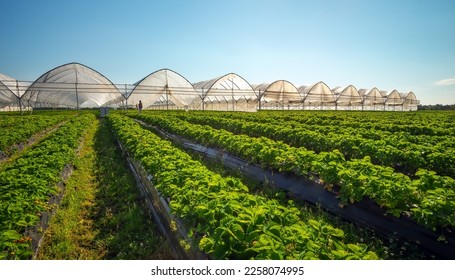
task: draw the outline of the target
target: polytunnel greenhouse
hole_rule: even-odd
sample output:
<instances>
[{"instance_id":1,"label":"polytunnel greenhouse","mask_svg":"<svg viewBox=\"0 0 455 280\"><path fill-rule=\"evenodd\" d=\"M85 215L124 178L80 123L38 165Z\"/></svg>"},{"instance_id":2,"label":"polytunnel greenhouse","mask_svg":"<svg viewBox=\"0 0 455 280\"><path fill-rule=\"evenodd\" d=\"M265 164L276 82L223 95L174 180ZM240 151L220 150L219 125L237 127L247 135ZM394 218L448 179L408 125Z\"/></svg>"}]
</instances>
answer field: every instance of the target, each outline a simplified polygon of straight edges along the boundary
<instances>
[{"instance_id":1,"label":"polytunnel greenhouse","mask_svg":"<svg viewBox=\"0 0 455 280\"><path fill-rule=\"evenodd\" d=\"M113 83L100 73L84 65L77 63L70 63L55 68L47 72L38 78L27 90L22 97L22 102L34 108L82 108L101 107L121 103L124 99L121 93Z\"/></svg>"},{"instance_id":2,"label":"polytunnel greenhouse","mask_svg":"<svg viewBox=\"0 0 455 280\"><path fill-rule=\"evenodd\" d=\"M314 84L297 87L289 81L279 80L272 83L263 83L253 86L241 76L231 73L209 80L193 83L175 71L166 68L153 72L134 84L114 84L102 74L80 63L73 62L56 67L42 75L33 82L16 80L6 75L0 74L0 111L42 108L97 108L101 107L124 108L134 108L141 100L144 109L156 109L241 111L274 110L372 110L415 111L420 103L413 92L401 93L396 90L388 91L375 88L357 90L355 86L337 87L331 89L322 81Z\"/></svg>"},{"instance_id":3,"label":"polytunnel greenhouse","mask_svg":"<svg viewBox=\"0 0 455 280\"><path fill-rule=\"evenodd\" d=\"M201 97L201 100L195 100L192 104L192 108L206 110L240 111L257 111L257 97L251 85L242 77L234 73L230 73L210 80L198 82L194 84L194 87Z\"/></svg>"},{"instance_id":4,"label":"polytunnel greenhouse","mask_svg":"<svg viewBox=\"0 0 455 280\"><path fill-rule=\"evenodd\" d=\"M359 90L359 92L363 99L363 109L366 110L384 110L385 108L385 99L382 94L377 88L372 88L374 89L363 89Z\"/></svg>"},{"instance_id":5,"label":"polytunnel greenhouse","mask_svg":"<svg viewBox=\"0 0 455 280\"><path fill-rule=\"evenodd\" d=\"M401 94L402 96L403 103L402 107L403 111L416 111L417 109L417 107L420 103L417 99L414 93L415 92L410 91L409 93L405 94Z\"/></svg>"},{"instance_id":6,"label":"polytunnel greenhouse","mask_svg":"<svg viewBox=\"0 0 455 280\"><path fill-rule=\"evenodd\" d=\"M7 107L11 108L18 109L20 104L20 97L22 96L25 87L24 82L20 82L4 74L0 74L0 109Z\"/></svg>"},{"instance_id":7,"label":"polytunnel greenhouse","mask_svg":"<svg viewBox=\"0 0 455 280\"><path fill-rule=\"evenodd\" d=\"M400 110L401 112L402 108L403 102L402 98L400 94L397 90L392 90L387 96L385 102L386 110L391 110L393 111Z\"/></svg>"},{"instance_id":8,"label":"polytunnel greenhouse","mask_svg":"<svg viewBox=\"0 0 455 280\"><path fill-rule=\"evenodd\" d=\"M318 110L318 109L322 110L327 109L335 109L336 100L330 88L323 82L319 82L313 85L303 86L299 87L299 91L304 97L303 103L304 109L314 109Z\"/></svg>"},{"instance_id":9,"label":"polytunnel greenhouse","mask_svg":"<svg viewBox=\"0 0 455 280\"><path fill-rule=\"evenodd\" d=\"M362 103L362 99L359 93L356 88L352 85L348 86L344 88L340 87L332 89L335 99L336 99L336 109L358 110L361 109Z\"/></svg>"},{"instance_id":10,"label":"polytunnel greenhouse","mask_svg":"<svg viewBox=\"0 0 455 280\"><path fill-rule=\"evenodd\" d=\"M201 99L191 83L185 78L176 72L168 69L162 69L152 73L135 84L135 86L128 98L128 105L138 104L140 100L144 108L169 109L189 109L190 104L195 100L200 101Z\"/></svg>"},{"instance_id":11,"label":"polytunnel greenhouse","mask_svg":"<svg viewBox=\"0 0 455 280\"><path fill-rule=\"evenodd\" d=\"M279 80L272 83L265 83L258 85L254 86L254 91L258 94L259 98L259 109L297 109L301 106L303 98L296 87L291 83L287 81L283 80Z\"/></svg>"}]
</instances>

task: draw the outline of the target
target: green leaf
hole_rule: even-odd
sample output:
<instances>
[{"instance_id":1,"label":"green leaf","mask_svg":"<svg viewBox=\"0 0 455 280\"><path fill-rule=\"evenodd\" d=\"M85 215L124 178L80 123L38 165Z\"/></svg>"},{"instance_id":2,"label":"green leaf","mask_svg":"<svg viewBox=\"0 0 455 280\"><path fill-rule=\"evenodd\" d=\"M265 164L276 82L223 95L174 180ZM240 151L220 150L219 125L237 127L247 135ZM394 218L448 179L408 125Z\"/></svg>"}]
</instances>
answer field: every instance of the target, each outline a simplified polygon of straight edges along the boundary
<instances>
[{"instance_id":1,"label":"green leaf","mask_svg":"<svg viewBox=\"0 0 455 280\"><path fill-rule=\"evenodd\" d=\"M2 233L3 237L7 240L17 240L21 238L21 233L20 235L17 231L13 230L8 230Z\"/></svg>"}]
</instances>

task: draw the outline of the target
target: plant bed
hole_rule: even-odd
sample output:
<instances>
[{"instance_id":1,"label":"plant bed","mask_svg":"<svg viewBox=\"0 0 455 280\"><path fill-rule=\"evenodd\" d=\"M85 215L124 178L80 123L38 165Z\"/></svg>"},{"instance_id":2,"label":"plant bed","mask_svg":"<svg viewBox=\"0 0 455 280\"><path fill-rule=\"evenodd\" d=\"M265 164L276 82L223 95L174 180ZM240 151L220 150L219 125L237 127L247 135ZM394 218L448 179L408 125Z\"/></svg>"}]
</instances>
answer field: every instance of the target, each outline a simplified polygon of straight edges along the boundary
<instances>
[{"instance_id":1,"label":"plant bed","mask_svg":"<svg viewBox=\"0 0 455 280\"><path fill-rule=\"evenodd\" d=\"M250 193L248 187L241 183L239 179L231 177L224 177L207 169L199 162L191 159L189 155L157 136L143 128L127 117L115 113L108 117L117 135L137 161L152 175L151 179L156 187L169 202L171 211L188 227L189 235L196 243L199 248L214 259L378 259L377 255L364 243L346 243L343 231L323 221L311 219L302 219L300 210L290 201L285 205L274 199L256 195Z\"/></svg>"},{"instance_id":2,"label":"plant bed","mask_svg":"<svg viewBox=\"0 0 455 280\"><path fill-rule=\"evenodd\" d=\"M336 189L330 191L323 185L307 178L290 173L275 172L256 164L251 163L220 149L211 148L195 143L191 140L168 132L139 120L135 120L143 126L152 129L164 137L176 143L181 146L204 155L204 156L221 161L227 167L238 170L250 177L262 182L268 182L275 186L291 193L296 197L316 205L349 221L374 230L385 237L392 236L396 236L403 241L410 241L416 243L426 251L440 259L455 259L455 235L451 232L444 232L443 240L441 240L441 234L424 227L414 221L403 215L397 217L387 213L386 209L382 208L372 200L366 197L359 201L353 204L347 204L340 208L340 201L337 196Z\"/></svg>"},{"instance_id":3,"label":"plant bed","mask_svg":"<svg viewBox=\"0 0 455 280\"><path fill-rule=\"evenodd\" d=\"M186 122L171 116L163 117L159 115L148 114L131 114L132 117L138 118L169 132L188 138L197 143L210 147L218 148L276 172L290 173L309 178L317 178L329 188L340 187L339 194L342 206L360 201L365 197L369 197L390 213L398 217L404 214L420 224L434 231L449 232L455 224L455 191L453 187L455 183L455 179L445 176L439 176L428 170L420 170L416 173L418 178L412 179L401 173L394 172L392 168L373 164L368 156L362 159L346 160L342 154L338 151L316 153L310 150L292 147L280 141L276 141L263 137L256 138L248 135L236 135L228 131L214 129L208 125L203 126Z\"/></svg>"},{"instance_id":4,"label":"plant bed","mask_svg":"<svg viewBox=\"0 0 455 280\"><path fill-rule=\"evenodd\" d=\"M171 212L168 202L153 185L153 184L150 180L151 177L140 164L131 157L129 153L124 147L120 140L118 140L118 144L125 158L128 162L130 169L134 175L137 185L154 220L157 223L160 230L167 239L171 247L173 255L175 259L207 259L207 255L203 253L194 246L189 245L193 243L188 237L188 230L179 219L174 216Z\"/></svg>"},{"instance_id":5,"label":"plant bed","mask_svg":"<svg viewBox=\"0 0 455 280\"><path fill-rule=\"evenodd\" d=\"M65 168L74 159L80 138L86 126L95 117L90 114L84 114L73 118L31 149L26 151L18 158L12 162L5 165L0 173L1 196L0 201L0 218L3 222L0 226L0 259L30 259L34 253L33 249L37 248L40 240L34 240L29 236L23 235L27 230L40 224L41 219L44 213L52 208L48 201L54 196L59 196L59 189L57 185L62 180L60 176ZM37 232L42 231L38 226Z\"/></svg>"},{"instance_id":6,"label":"plant bed","mask_svg":"<svg viewBox=\"0 0 455 280\"><path fill-rule=\"evenodd\" d=\"M144 202L144 198L137 189L135 179L122 155L115 138L104 119L98 119L89 125L74 163L74 171L65 183L65 193L61 203L52 217L36 259L51 260L77 260L81 259L96 260L114 260L173 259L165 238L160 234L157 225L151 220Z\"/></svg>"}]
</instances>

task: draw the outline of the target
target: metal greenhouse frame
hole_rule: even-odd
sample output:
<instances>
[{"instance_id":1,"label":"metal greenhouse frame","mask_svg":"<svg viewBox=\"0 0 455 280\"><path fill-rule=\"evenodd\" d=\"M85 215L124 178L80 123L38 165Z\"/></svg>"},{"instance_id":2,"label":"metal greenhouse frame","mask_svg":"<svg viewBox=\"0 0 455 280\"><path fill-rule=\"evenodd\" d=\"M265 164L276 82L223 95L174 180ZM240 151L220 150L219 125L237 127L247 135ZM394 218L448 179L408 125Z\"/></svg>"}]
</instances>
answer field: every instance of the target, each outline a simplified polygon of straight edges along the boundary
<instances>
[{"instance_id":1,"label":"metal greenhouse frame","mask_svg":"<svg viewBox=\"0 0 455 280\"><path fill-rule=\"evenodd\" d=\"M272 83L265 83L255 86L254 89L258 95L259 103L258 101L259 110L264 109L282 109L280 110L287 109L287 110L294 109L300 109L303 101L303 98L296 87L290 82L285 80L279 80Z\"/></svg>"},{"instance_id":2,"label":"metal greenhouse frame","mask_svg":"<svg viewBox=\"0 0 455 280\"><path fill-rule=\"evenodd\" d=\"M143 104L144 108L157 109L189 109L190 104L195 100L201 99L199 95L196 91L193 86L188 80L178 73L169 69L161 69L150 74L141 80L134 84L134 88L128 97L128 104L137 104L140 100Z\"/></svg>"},{"instance_id":3,"label":"metal greenhouse frame","mask_svg":"<svg viewBox=\"0 0 455 280\"><path fill-rule=\"evenodd\" d=\"M241 111L256 111L257 103L257 97L251 85L242 77L234 73L230 73L210 80L198 82L194 84L194 87L201 97L201 101L194 101L193 104L195 109L210 110Z\"/></svg>"},{"instance_id":4,"label":"metal greenhouse frame","mask_svg":"<svg viewBox=\"0 0 455 280\"><path fill-rule=\"evenodd\" d=\"M98 72L84 65L77 63L69 63L57 67L47 72L38 78L27 90L22 97L23 101L28 105L34 108L80 108L101 107L120 102L123 100L123 96L114 84L108 79Z\"/></svg>"},{"instance_id":5,"label":"metal greenhouse frame","mask_svg":"<svg viewBox=\"0 0 455 280\"><path fill-rule=\"evenodd\" d=\"M145 109L166 109L239 111L276 110L373 110L415 111L420 103L413 92L403 93L393 90L389 93L377 88L357 90L355 86L349 84L346 88L336 87L331 90L322 80L316 84L297 87L287 80L280 80L270 83L263 83L252 87L250 83L242 77L234 73L230 73L213 79L199 82L193 84L183 76L172 70L166 68L153 72L134 84L114 84L107 78L100 73L91 68L79 63L73 62L56 67L42 75L33 82L18 81L6 75L0 74L0 110L18 110L38 108L97 108L101 107L132 108L141 100Z\"/></svg>"},{"instance_id":6,"label":"metal greenhouse frame","mask_svg":"<svg viewBox=\"0 0 455 280\"><path fill-rule=\"evenodd\" d=\"M307 86L303 86L299 87L299 92L304 95L303 104L303 109L316 110L335 109L336 100L331 90L324 82L320 81L320 82Z\"/></svg>"}]
</instances>

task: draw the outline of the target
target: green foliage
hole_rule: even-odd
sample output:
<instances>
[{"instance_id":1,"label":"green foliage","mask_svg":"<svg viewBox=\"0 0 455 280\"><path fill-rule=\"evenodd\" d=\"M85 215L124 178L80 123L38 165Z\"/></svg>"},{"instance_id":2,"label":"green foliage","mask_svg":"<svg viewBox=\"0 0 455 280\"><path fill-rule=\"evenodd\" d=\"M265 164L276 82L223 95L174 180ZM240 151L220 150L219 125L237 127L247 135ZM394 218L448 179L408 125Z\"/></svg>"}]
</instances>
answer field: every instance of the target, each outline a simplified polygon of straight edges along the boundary
<instances>
[{"instance_id":1,"label":"green foliage","mask_svg":"<svg viewBox=\"0 0 455 280\"><path fill-rule=\"evenodd\" d=\"M308 176L316 176L327 186L337 185L341 187L339 194L342 204L353 203L367 197L371 198L393 215L399 216L404 213L419 223L430 228L455 226L454 220L449 213L455 213L455 208L452 199L454 192L454 181L451 177L438 175L433 170L428 177L423 168L415 174L417 178L413 180L407 175L397 171L391 166L412 166L412 170L419 166L422 159L419 150L424 148L408 149L410 139L428 134L453 139L455 132L448 122L444 130L433 127L425 129L417 125L400 124L385 124L367 123L359 126L370 131L371 137L383 142L379 151L375 144L367 139L355 139L340 132L340 138L344 143L341 147L345 152L349 150L356 153L357 158L345 158L345 154L339 150L324 151L336 147L326 141L335 137L330 127L333 123L352 127L351 120L344 120L342 115L337 117L331 115L326 119L313 120L318 124L312 126L313 130L328 133L327 139L318 138L313 141L318 147L314 150L323 150L320 154L301 146L294 147L281 141L291 142L292 139L303 139L311 136L311 132L299 129L304 121L296 116L279 125L272 120L255 115L224 113L193 112L189 113L174 112L165 116L154 112L147 112L143 114L133 114L132 116L170 132L193 140L207 146L220 148L232 154L274 170ZM402 148L395 148L375 131L379 128L391 132L400 132L408 137L408 144L396 144ZM428 193L428 189L434 190L444 185L447 202L432 199L432 193ZM372 162L372 155L379 161L375 153L380 153L387 161L380 164ZM447 169L454 168L449 161ZM276 114L277 119L287 118ZM401 152L406 147L407 153ZM447 144L452 147L454 143ZM400 141L405 141L403 136ZM259 120L264 121L263 125ZM357 145L355 149L352 145Z\"/></svg>"},{"instance_id":2,"label":"green foliage","mask_svg":"<svg viewBox=\"0 0 455 280\"><path fill-rule=\"evenodd\" d=\"M32 253L30 247L30 239L22 236L23 231L28 227L36 225L40 218L41 213L49 208L48 201L51 196L57 193L56 184L59 179L59 175L66 165L72 161L81 136L86 127L95 117L91 114L85 114L75 117L25 153L18 159L4 166L0 174L0 259L20 259L29 258Z\"/></svg>"},{"instance_id":3,"label":"green foliage","mask_svg":"<svg viewBox=\"0 0 455 280\"><path fill-rule=\"evenodd\" d=\"M390 115L382 114L377 116L373 113L357 112L319 112L318 116L313 115L309 116L302 112L287 112L283 114L279 112L272 112L252 114L235 114L231 113L213 114L202 114L194 111L190 114L174 114L180 119L203 125L209 125L214 128L227 130L236 134L247 134L253 137L267 137L277 141L282 141L292 146L301 147L318 152L337 150L341 151L346 158L355 158L360 159L366 156L370 157L373 163L392 167L400 171L412 174L419 168L433 169L442 175L455 176L455 152L454 131L450 124L450 113L435 115L426 114L422 120L412 120L412 124L407 124L406 119L411 115L403 113ZM384 116L398 119L385 120ZM373 118L380 117L380 123ZM324 117L331 122L325 121ZM441 119L446 121L441 123Z\"/></svg>"},{"instance_id":4,"label":"green foliage","mask_svg":"<svg viewBox=\"0 0 455 280\"><path fill-rule=\"evenodd\" d=\"M36 133L40 132L62 121L68 117L69 113L61 113L63 114L43 115L32 115L18 116L16 115L12 116L4 115L0 120L0 128L2 132L0 135L0 152L2 151L8 155L14 153L15 149L12 144L19 144L26 141Z\"/></svg>"},{"instance_id":5,"label":"green foliage","mask_svg":"<svg viewBox=\"0 0 455 280\"><path fill-rule=\"evenodd\" d=\"M190 236L201 249L215 259L292 259L315 258L329 259L346 258L377 258L376 254L367 250L364 244L358 246L365 250L352 251L344 241L344 232L335 228L321 221L316 228L311 225L312 221L301 220L299 210L292 205L282 206L276 200L250 194L247 187L237 179L230 177L226 178L210 171L199 162L192 160L189 155L176 148L169 142L142 128L132 120L121 115L111 114L108 118L119 139L124 143L135 158L141 162L152 176L153 183L163 196L170 198L170 206L173 213L183 220L190 230ZM269 143L269 138L258 139L258 143L243 146L224 136L231 135L226 130L216 134L209 130L200 129L198 138L210 145L213 137L242 151L259 152L256 160L273 159L282 155L281 143L275 151L264 151L263 142ZM340 248L348 252L344 255L335 254ZM191 128L187 126L179 126L183 131Z\"/></svg>"}]
</instances>

